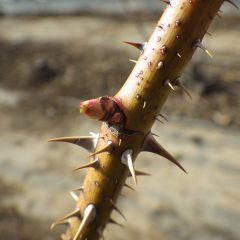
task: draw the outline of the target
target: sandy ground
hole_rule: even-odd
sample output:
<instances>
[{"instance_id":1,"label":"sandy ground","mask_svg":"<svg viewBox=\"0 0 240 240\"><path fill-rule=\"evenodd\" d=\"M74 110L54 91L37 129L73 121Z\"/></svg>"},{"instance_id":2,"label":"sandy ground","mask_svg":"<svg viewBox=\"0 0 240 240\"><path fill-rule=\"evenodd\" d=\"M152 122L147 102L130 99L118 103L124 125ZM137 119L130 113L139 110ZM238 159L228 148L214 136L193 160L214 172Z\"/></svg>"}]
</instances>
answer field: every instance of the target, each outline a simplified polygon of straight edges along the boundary
<instances>
[{"instance_id":1,"label":"sandy ground","mask_svg":"<svg viewBox=\"0 0 240 240\"><path fill-rule=\"evenodd\" d=\"M71 173L72 169L86 158L87 154L84 150L70 145L47 143L48 138L69 135L86 135L90 131L98 132L99 124L78 114L78 106L79 100L106 94L114 94L127 76L133 66L125 60L138 56L135 51L121 44L121 40L137 40L142 38L135 26L123 21L106 18L81 17L49 18L4 18L0 20L1 37L0 70L0 112L1 116L0 127L0 240L34 239L48 240L55 239L63 229L59 228L50 233L50 223L68 212L75 206L67 191L82 184L85 172ZM214 26L212 38L206 37L206 45L211 48L215 56L214 60L209 59L199 50L187 70L185 80L192 92L193 98L192 102L179 92L171 97L163 111L170 120L164 124L156 123L153 131L160 135L159 142L178 158L188 171L187 176L170 163L151 154L140 154L135 168L150 172L153 176L140 178L136 193L124 189L125 197L119 197L119 207L129 219L126 223L114 213L114 218L127 226L123 229L110 225L105 232L106 239L173 240L238 240L240 235L239 225L240 219L240 177L239 148L240 144L239 115L239 57L240 49L236 41L240 33L234 28L221 28ZM145 26L147 33L154 23L149 21ZM130 178L128 183L133 185Z\"/></svg>"},{"instance_id":2,"label":"sandy ground","mask_svg":"<svg viewBox=\"0 0 240 240\"><path fill-rule=\"evenodd\" d=\"M119 201L119 208L123 210L128 220L124 230L109 226L106 233L107 239L153 239L233 239L237 240L240 233L238 227L240 216L239 202L240 198L239 177L240 170L239 159L239 129L217 127L208 122L185 119L175 119L169 118L170 122L164 125L156 124L153 131L160 134L159 142L167 147L182 163L189 173L187 176L174 166L166 161L151 154L141 154L136 163L136 168L152 173L152 177L140 177L136 193L124 190L125 198L121 197ZM30 234L36 221L28 220L30 218L38 220L43 229L38 230L41 234L46 233L43 238L36 237L36 239L54 239L52 233L47 231L50 222L71 210L74 204L67 192L71 189L81 185L85 172L71 173L72 169L86 158L87 153L75 146L47 143L47 139L53 136L59 136L59 130L53 130L51 124L45 123L45 128L40 132L26 133L24 129L19 129L10 133L6 127L1 128L1 159L0 163L1 171L1 207L5 207L9 212L13 215L9 221L4 216L0 223L11 224L11 231L2 226L2 235L9 237L4 239L22 239L22 231L19 238L13 238L19 228L12 230L12 224L19 221L9 209L10 207L22 214L27 218ZM98 126L84 122L79 119L59 121L58 128L64 128L61 135L87 134L88 130L96 131ZM117 216L113 216L121 222L125 222ZM133 186L131 179L127 181Z\"/></svg>"}]
</instances>

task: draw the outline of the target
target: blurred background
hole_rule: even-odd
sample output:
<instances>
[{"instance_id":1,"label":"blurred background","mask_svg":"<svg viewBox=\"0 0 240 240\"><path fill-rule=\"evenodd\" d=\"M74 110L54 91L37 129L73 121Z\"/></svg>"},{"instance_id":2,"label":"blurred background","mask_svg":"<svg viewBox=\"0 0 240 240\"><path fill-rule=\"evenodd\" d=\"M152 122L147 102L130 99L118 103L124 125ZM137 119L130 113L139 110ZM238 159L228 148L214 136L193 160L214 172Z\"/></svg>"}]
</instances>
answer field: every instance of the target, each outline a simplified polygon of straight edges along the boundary
<instances>
[{"instance_id":1,"label":"blurred background","mask_svg":"<svg viewBox=\"0 0 240 240\"><path fill-rule=\"evenodd\" d=\"M97 132L100 124L80 115L78 109L79 101L104 95L115 94L130 73L134 65L128 59L137 59L139 54L136 50L124 45L121 41L147 41L165 5L156 0L79 0L0 0L0 148L0 240L55 240L65 229L60 227L50 231L50 224L73 209L75 204L68 191L81 185L85 174L84 170L78 173L70 171L79 163L85 161L87 154L84 150L71 145L47 143L48 138L55 137L77 135L88 135L88 131ZM204 43L214 56L211 60L203 51L197 50L191 62L182 76L182 80L191 92L193 98L192 102L179 90L170 97L162 112L170 120L164 124L156 123L152 131L161 136L158 141L178 159L189 173L186 175L162 158L146 153L139 156L136 163L136 168L151 173L152 177L140 177L136 192L123 190L125 197L120 197L118 205L128 219L126 223L114 213L113 218L127 226L123 229L109 225L104 233L107 240L137 239L144 240L239 240L240 232L240 117L239 113L240 101L239 93L240 87L240 11L225 2L222 8L221 17L216 17L209 31L211 35L205 36ZM130 178L128 184L133 185ZM234 0L239 5L240 1Z\"/></svg>"}]
</instances>

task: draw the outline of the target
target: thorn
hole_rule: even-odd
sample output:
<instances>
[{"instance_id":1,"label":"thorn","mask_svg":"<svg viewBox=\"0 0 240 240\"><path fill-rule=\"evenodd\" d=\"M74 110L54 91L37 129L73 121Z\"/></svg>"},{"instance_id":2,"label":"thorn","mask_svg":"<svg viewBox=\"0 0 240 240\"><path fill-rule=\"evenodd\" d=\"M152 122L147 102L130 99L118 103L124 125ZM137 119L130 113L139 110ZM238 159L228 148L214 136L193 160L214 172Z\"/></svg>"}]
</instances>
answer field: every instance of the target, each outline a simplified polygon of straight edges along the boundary
<instances>
[{"instance_id":1,"label":"thorn","mask_svg":"<svg viewBox=\"0 0 240 240\"><path fill-rule=\"evenodd\" d=\"M99 162L99 159L95 159L95 160L89 163L78 167L72 170L75 171L82 169L91 167L96 168Z\"/></svg>"},{"instance_id":2,"label":"thorn","mask_svg":"<svg viewBox=\"0 0 240 240\"><path fill-rule=\"evenodd\" d=\"M141 171L137 170L135 172L137 177L138 176L151 176L151 174ZM129 174L129 176L130 176L130 175Z\"/></svg>"},{"instance_id":3,"label":"thorn","mask_svg":"<svg viewBox=\"0 0 240 240\"><path fill-rule=\"evenodd\" d=\"M77 191L84 192L84 190L83 186L70 190L73 191Z\"/></svg>"},{"instance_id":4,"label":"thorn","mask_svg":"<svg viewBox=\"0 0 240 240\"><path fill-rule=\"evenodd\" d=\"M170 0L161 0L162 2L167 4L168 5L172 7L171 2Z\"/></svg>"},{"instance_id":5,"label":"thorn","mask_svg":"<svg viewBox=\"0 0 240 240\"><path fill-rule=\"evenodd\" d=\"M129 185L125 183L124 182L124 186L134 191L137 191Z\"/></svg>"},{"instance_id":6,"label":"thorn","mask_svg":"<svg viewBox=\"0 0 240 240\"><path fill-rule=\"evenodd\" d=\"M179 78L178 78L174 81L174 85L178 86L179 87L189 96L190 100L192 100L192 97L190 93L186 87L182 84Z\"/></svg>"},{"instance_id":7,"label":"thorn","mask_svg":"<svg viewBox=\"0 0 240 240\"><path fill-rule=\"evenodd\" d=\"M181 57L181 56L179 52L177 52L176 54L180 59Z\"/></svg>"},{"instance_id":8,"label":"thorn","mask_svg":"<svg viewBox=\"0 0 240 240\"><path fill-rule=\"evenodd\" d=\"M109 223L113 224L118 225L118 226L123 228L124 226L121 224L120 224L111 218L109 219Z\"/></svg>"},{"instance_id":9,"label":"thorn","mask_svg":"<svg viewBox=\"0 0 240 240\"><path fill-rule=\"evenodd\" d=\"M128 59L129 61L135 63L135 64L139 61L132 59Z\"/></svg>"},{"instance_id":10,"label":"thorn","mask_svg":"<svg viewBox=\"0 0 240 240\"><path fill-rule=\"evenodd\" d=\"M58 225L64 225L68 226L69 224L69 219L61 221L58 221L54 223L50 226L50 230L53 230L54 227Z\"/></svg>"},{"instance_id":11,"label":"thorn","mask_svg":"<svg viewBox=\"0 0 240 240\"><path fill-rule=\"evenodd\" d=\"M146 138L142 148L142 151L151 152L162 156L163 157L164 157L176 165L187 174L186 170L185 170L179 162L169 153L159 144L151 134L149 134Z\"/></svg>"},{"instance_id":12,"label":"thorn","mask_svg":"<svg viewBox=\"0 0 240 240\"><path fill-rule=\"evenodd\" d=\"M212 36L212 34L208 32L206 32L207 35Z\"/></svg>"},{"instance_id":13,"label":"thorn","mask_svg":"<svg viewBox=\"0 0 240 240\"><path fill-rule=\"evenodd\" d=\"M199 39L197 39L194 45L195 47L199 47L201 49L206 53L207 53L210 58L213 58L212 54L205 48L201 42L201 40Z\"/></svg>"},{"instance_id":14,"label":"thorn","mask_svg":"<svg viewBox=\"0 0 240 240\"><path fill-rule=\"evenodd\" d=\"M78 207L77 209L70 213L66 215L52 224L50 228L51 228L51 230L57 225L61 224L65 224L66 222L67 221L71 218L76 217L80 217L80 211Z\"/></svg>"},{"instance_id":15,"label":"thorn","mask_svg":"<svg viewBox=\"0 0 240 240\"><path fill-rule=\"evenodd\" d=\"M73 239L73 240L77 240L79 237L83 229L88 225L95 219L96 215L96 209L94 205L92 204L90 204L85 208L82 221Z\"/></svg>"},{"instance_id":16,"label":"thorn","mask_svg":"<svg viewBox=\"0 0 240 240\"><path fill-rule=\"evenodd\" d=\"M239 8L233 1L229 0L224 0L234 6L236 9L240 9Z\"/></svg>"},{"instance_id":17,"label":"thorn","mask_svg":"<svg viewBox=\"0 0 240 240\"><path fill-rule=\"evenodd\" d=\"M114 210L120 214L123 218L126 222L127 220L123 213L117 208L112 199L109 199L112 206Z\"/></svg>"},{"instance_id":18,"label":"thorn","mask_svg":"<svg viewBox=\"0 0 240 240\"><path fill-rule=\"evenodd\" d=\"M79 196L73 191L70 191L69 193L73 199L77 202L79 200Z\"/></svg>"},{"instance_id":19,"label":"thorn","mask_svg":"<svg viewBox=\"0 0 240 240\"><path fill-rule=\"evenodd\" d=\"M164 86L168 86L174 91L175 90L171 83L170 83L169 79L168 79L164 81Z\"/></svg>"},{"instance_id":20,"label":"thorn","mask_svg":"<svg viewBox=\"0 0 240 240\"><path fill-rule=\"evenodd\" d=\"M147 102L145 100L143 103L143 110L146 106Z\"/></svg>"},{"instance_id":21,"label":"thorn","mask_svg":"<svg viewBox=\"0 0 240 240\"><path fill-rule=\"evenodd\" d=\"M122 42L130 45L133 46L141 51L142 54L147 44L147 42L141 43L132 42L126 41L124 41Z\"/></svg>"},{"instance_id":22,"label":"thorn","mask_svg":"<svg viewBox=\"0 0 240 240\"><path fill-rule=\"evenodd\" d=\"M161 137L160 136L152 132L151 133L152 135L157 137Z\"/></svg>"},{"instance_id":23,"label":"thorn","mask_svg":"<svg viewBox=\"0 0 240 240\"><path fill-rule=\"evenodd\" d=\"M158 115L164 119L164 120L168 121L168 120L163 114L159 113Z\"/></svg>"},{"instance_id":24,"label":"thorn","mask_svg":"<svg viewBox=\"0 0 240 240\"><path fill-rule=\"evenodd\" d=\"M75 144L82 147L86 150L90 152L93 152L95 149L99 136L98 135L96 136L78 136L66 137L54 138L47 140L50 142L65 142Z\"/></svg>"},{"instance_id":25,"label":"thorn","mask_svg":"<svg viewBox=\"0 0 240 240\"><path fill-rule=\"evenodd\" d=\"M156 117L155 116L155 120L156 120L161 123L164 124L164 122L159 119Z\"/></svg>"},{"instance_id":26,"label":"thorn","mask_svg":"<svg viewBox=\"0 0 240 240\"><path fill-rule=\"evenodd\" d=\"M105 152L110 152L112 150L113 146L113 142L112 141L108 141L106 146L99 150L89 155L88 157L91 157L97 154Z\"/></svg>"},{"instance_id":27,"label":"thorn","mask_svg":"<svg viewBox=\"0 0 240 240\"><path fill-rule=\"evenodd\" d=\"M127 166L133 178L135 184L137 185L137 180L133 164L132 153L133 155L133 151L132 149L128 149L122 154L121 158L121 162Z\"/></svg>"}]
</instances>

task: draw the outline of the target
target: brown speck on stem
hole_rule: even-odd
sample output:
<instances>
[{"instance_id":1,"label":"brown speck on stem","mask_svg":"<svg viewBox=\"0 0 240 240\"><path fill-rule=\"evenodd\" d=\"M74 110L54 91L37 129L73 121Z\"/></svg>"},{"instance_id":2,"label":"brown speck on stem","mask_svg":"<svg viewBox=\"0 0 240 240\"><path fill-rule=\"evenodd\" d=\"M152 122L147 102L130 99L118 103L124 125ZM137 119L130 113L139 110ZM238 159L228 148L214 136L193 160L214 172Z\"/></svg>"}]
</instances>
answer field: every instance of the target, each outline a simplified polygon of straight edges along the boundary
<instances>
[{"instance_id":1,"label":"brown speck on stem","mask_svg":"<svg viewBox=\"0 0 240 240\"><path fill-rule=\"evenodd\" d=\"M137 94L136 97L137 100L140 100L141 99L141 95L139 94Z\"/></svg>"}]
</instances>

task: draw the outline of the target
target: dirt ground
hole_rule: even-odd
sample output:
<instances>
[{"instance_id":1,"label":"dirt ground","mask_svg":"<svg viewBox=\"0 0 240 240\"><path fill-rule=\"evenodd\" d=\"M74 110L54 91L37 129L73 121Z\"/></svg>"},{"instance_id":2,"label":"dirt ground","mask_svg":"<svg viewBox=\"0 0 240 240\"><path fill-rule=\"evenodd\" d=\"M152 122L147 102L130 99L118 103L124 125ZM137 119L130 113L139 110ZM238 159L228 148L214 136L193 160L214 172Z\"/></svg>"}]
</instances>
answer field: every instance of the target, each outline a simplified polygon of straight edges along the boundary
<instances>
[{"instance_id":1,"label":"dirt ground","mask_svg":"<svg viewBox=\"0 0 240 240\"><path fill-rule=\"evenodd\" d=\"M67 192L82 183L85 172L72 174L71 169L87 156L86 152L73 146L46 143L48 138L69 135L86 135L90 131L98 131L99 124L86 118L78 113L79 101L97 96L114 94L124 82L133 66L127 59L138 57L138 53L121 42L125 40L141 41L142 37L135 25L121 19L86 16L51 17L0 18L0 114L1 118L0 125L0 240L30 239L43 240L57 239L62 229L49 230L50 223L71 210L74 204ZM240 32L232 19L226 19L223 25L215 23L211 30L212 36L206 36L205 45L212 51L214 58L210 59L199 49L181 79L192 93L192 102L179 90L171 96L163 111L170 121L163 124L156 123L153 131L160 135L159 142L163 145L182 162L189 174L186 176L166 161L149 154L141 154L136 164L138 169L149 171L154 176L140 179L136 193L125 191L127 197L119 199L119 206L128 218L125 229L109 226L106 231L106 239L173 240L238 240L240 235L239 227L240 217L240 174L239 152L240 140L240 117L239 113L240 101L239 93L240 87L240 45L236 43L240 36ZM155 21L150 20L143 26L149 34Z\"/></svg>"}]
</instances>

